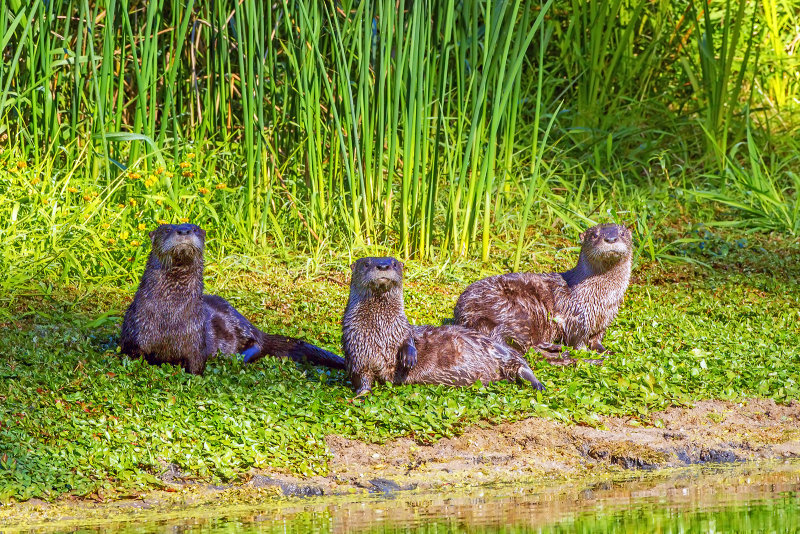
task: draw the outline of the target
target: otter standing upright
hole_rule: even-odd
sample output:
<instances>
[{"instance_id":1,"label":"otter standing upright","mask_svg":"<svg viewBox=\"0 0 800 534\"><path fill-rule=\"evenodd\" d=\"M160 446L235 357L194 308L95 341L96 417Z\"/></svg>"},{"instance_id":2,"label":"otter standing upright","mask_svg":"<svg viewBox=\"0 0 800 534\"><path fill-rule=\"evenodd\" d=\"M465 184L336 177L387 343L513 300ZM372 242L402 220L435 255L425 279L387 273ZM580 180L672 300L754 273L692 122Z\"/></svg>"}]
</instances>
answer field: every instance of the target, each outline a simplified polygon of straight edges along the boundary
<instances>
[{"instance_id":1,"label":"otter standing upright","mask_svg":"<svg viewBox=\"0 0 800 534\"><path fill-rule=\"evenodd\" d=\"M622 225L602 224L591 228L581 235L582 246L577 265L572 269L563 273L536 274L532 273L514 273L486 278L470 285L458 299L454 312L455 323L492 335L524 350L533 348L550 358L563 358L563 347L556 342L579 349L587 348L601 353L606 351L602 341L605 331L617 315L629 282L632 258L632 238L630 230Z\"/></svg>"},{"instance_id":2,"label":"otter standing upright","mask_svg":"<svg viewBox=\"0 0 800 534\"><path fill-rule=\"evenodd\" d=\"M205 242L205 231L193 224L170 225L165 223L150 233L152 249L137 292L124 317L120 342L121 352L132 357L143 357L151 364L169 363L182 366L188 373L203 374L208 357L218 352L229 354L242 353L247 363L268 354L340 369L344 369L344 361L341 357L297 339L266 334L254 326L221 297L203 294L203 254Z\"/></svg>"},{"instance_id":3,"label":"otter standing upright","mask_svg":"<svg viewBox=\"0 0 800 534\"><path fill-rule=\"evenodd\" d=\"M479 380L483 382L523 379L537 389L544 389L520 353L502 343L487 336L459 326L411 326L404 313L402 280L403 265L393 258L361 258L353 264L350 294L343 319L343 343L347 372L354 388L359 395L370 391L374 382L386 382L396 384L441 384L457 386L469 385Z\"/></svg>"}]
</instances>

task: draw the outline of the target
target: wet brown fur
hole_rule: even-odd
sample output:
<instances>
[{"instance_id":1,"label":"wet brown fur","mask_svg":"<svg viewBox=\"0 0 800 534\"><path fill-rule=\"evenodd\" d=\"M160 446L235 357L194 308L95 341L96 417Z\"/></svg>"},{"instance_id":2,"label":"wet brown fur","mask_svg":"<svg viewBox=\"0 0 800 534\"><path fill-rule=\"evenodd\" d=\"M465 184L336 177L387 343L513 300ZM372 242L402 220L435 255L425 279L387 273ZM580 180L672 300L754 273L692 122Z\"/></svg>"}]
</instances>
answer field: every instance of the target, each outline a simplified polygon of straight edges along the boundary
<instances>
[{"instance_id":1,"label":"wet brown fur","mask_svg":"<svg viewBox=\"0 0 800 534\"><path fill-rule=\"evenodd\" d=\"M606 330L616 316L627 288L631 272L632 242L630 230L620 225L606 224L592 227L580 236L582 243L580 256L575 267L563 273L536 274L532 273L514 273L486 278L470 285L458 299L454 312L455 323L501 339L524 351L534 348L556 363L569 363L562 345L582 349L586 348L599 352L607 352L601 342Z\"/></svg>"},{"instance_id":2,"label":"wet brown fur","mask_svg":"<svg viewBox=\"0 0 800 534\"><path fill-rule=\"evenodd\" d=\"M203 294L203 254L206 232L192 224L161 225L151 233L152 249L137 292L124 317L120 341L121 353L134 357L142 357L152 364L168 363L181 366L189 373L203 374L207 359L216 353L231 354L246 353L248 363L267 355L282 357L343 369L344 361L341 357L298 339L263 333L220 296Z\"/></svg>"},{"instance_id":3,"label":"wet brown fur","mask_svg":"<svg viewBox=\"0 0 800 534\"><path fill-rule=\"evenodd\" d=\"M373 383L412 384L442 384L454 386L469 385L479 380L484 383L501 380L515 380L521 378L530 382L536 389L543 389L525 360L517 351L490 337L459 326L411 326L404 313L402 281L403 265L393 258L362 258L353 264L349 298L343 319L343 344L347 371L355 390L360 394L370 391Z\"/></svg>"}]
</instances>

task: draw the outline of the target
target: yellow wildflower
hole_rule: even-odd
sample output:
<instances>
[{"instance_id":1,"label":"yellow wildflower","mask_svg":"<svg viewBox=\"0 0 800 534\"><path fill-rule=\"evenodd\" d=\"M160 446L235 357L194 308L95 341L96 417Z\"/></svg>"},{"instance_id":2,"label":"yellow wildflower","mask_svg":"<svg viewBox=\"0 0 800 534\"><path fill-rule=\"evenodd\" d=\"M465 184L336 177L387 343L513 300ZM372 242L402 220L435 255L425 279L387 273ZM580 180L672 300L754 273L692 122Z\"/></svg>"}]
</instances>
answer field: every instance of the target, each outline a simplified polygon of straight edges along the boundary
<instances>
[{"instance_id":1,"label":"yellow wildflower","mask_svg":"<svg viewBox=\"0 0 800 534\"><path fill-rule=\"evenodd\" d=\"M139 231L144 231L146 229L146 225L144 223L140 223L137 227Z\"/></svg>"},{"instance_id":2,"label":"yellow wildflower","mask_svg":"<svg viewBox=\"0 0 800 534\"><path fill-rule=\"evenodd\" d=\"M135 247L137 247L141 245L141 242L138 240L133 240L130 242L130 246Z\"/></svg>"},{"instance_id":3,"label":"yellow wildflower","mask_svg":"<svg viewBox=\"0 0 800 534\"><path fill-rule=\"evenodd\" d=\"M188 162L184 161L179 164L179 166L182 168L186 168L191 166L192 165Z\"/></svg>"},{"instance_id":4,"label":"yellow wildflower","mask_svg":"<svg viewBox=\"0 0 800 534\"><path fill-rule=\"evenodd\" d=\"M163 167L159 167L154 170L153 174L157 176L163 173L164 172L164 168Z\"/></svg>"},{"instance_id":5,"label":"yellow wildflower","mask_svg":"<svg viewBox=\"0 0 800 534\"><path fill-rule=\"evenodd\" d=\"M126 207L125 204L118 204L118 208L120 209L124 209Z\"/></svg>"},{"instance_id":6,"label":"yellow wildflower","mask_svg":"<svg viewBox=\"0 0 800 534\"><path fill-rule=\"evenodd\" d=\"M159 219L157 220L158 224L167 224L168 221L163 219Z\"/></svg>"},{"instance_id":7,"label":"yellow wildflower","mask_svg":"<svg viewBox=\"0 0 800 534\"><path fill-rule=\"evenodd\" d=\"M108 241L108 243L112 245L116 243L116 239L112 238L109 238Z\"/></svg>"},{"instance_id":8,"label":"yellow wildflower","mask_svg":"<svg viewBox=\"0 0 800 534\"><path fill-rule=\"evenodd\" d=\"M225 189L227 186L227 184L225 183L219 183L214 186L218 189Z\"/></svg>"},{"instance_id":9,"label":"yellow wildflower","mask_svg":"<svg viewBox=\"0 0 800 534\"><path fill-rule=\"evenodd\" d=\"M148 188L152 186L154 182L152 179L149 178L144 181L144 184L147 189Z\"/></svg>"},{"instance_id":10,"label":"yellow wildflower","mask_svg":"<svg viewBox=\"0 0 800 534\"><path fill-rule=\"evenodd\" d=\"M139 173L133 172L132 172L128 174L128 178L131 180L136 180L140 178L141 177Z\"/></svg>"},{"instance_id":11,"label":"yellow wildflower","mask_svg":"<svg viewBox=\"0 0 800 534\"><path fill-rule=\"evenodd\" d=\"M18 169L23 169L27 167L27 162L23 161L18 161L16 164L16 165Z\"/></svg>"},{"instance_id":12,"label":"yellow wildflower","mask_svg":"<svg viewBox=\"0 0 800 534\"><path fill-rule=\"evenodd\" d=\"M125 231L122 231L120 234L120 238L124 240L126 240L129 236L129 232Z\"/></svg>"},{"instance_id":13,"label":"yellow wildflower","mask_svg":"<svg viewBox=\"0 0 800 534\"><path fill-rule=\"evenodd\" d=\"M88 201L91 200L92 196L88 195L83 195L83 197L82 197L84 201Z\"/></svg>"},{"instance_id":14,"label":"yellow wildflower","mask_svg":"<svg viewBox=\"0 0 800 534\"><path fill-rule=\"evenodd\" d=\"M128 201L131 206L135 206L137 205L137 201L133 198L129 198Z\"/></svg>"},{"instance_id":15,"label":"yellow wildflower","mask_svg":"<svg viewBox=\"0 0 800 534\"><path fill-rule=\"evenodd\" d=\"M109 229L110 227L111 226L107 223L103 223L101 226L101 228L105 229Z\"/></svg>"},{"instance_id":16,"label":"yellow wildflower","mask_svg":"<svg viewBox=\"0 0 800 534\"><path fill-rule=\"evenodd\" d=\"M186 156L187 159L192 159L196 157L197 156L193 153L190 153L186 154Z\"/></svg>"},{"instance_id":17,"label":"yellow wildflower","mask_svg":"<svg viewBox=\"0 0 800 534\"><path fill-rule=\"evenodd\" d=\"M188 223L190 219L183 217L178 220L182 223Z\"/></svg>"},{"instance_id":18,"label":"yellow wildflower","mask_svg":"<svg viewBox=\"0 0 800 534\"><path fill-rule=\"evenodd\" d=\"M68 192L73 193L78 193L79 190L77 188L73 187L69 187L68 190Z\"/></svg>"},{"instance_id":19,"label":"yellow wildflower","mask_svg":"<svg viewBox=\"0 0 800 534\"><path fill-rule=\"evenodd\" d=\"M210 191L206 188L204 187L200 187L198 190L198 192L204 195L208 195Z\"/></svg>"},{"instance_id":20,"label":"yellow wildflower","mask_svg":"<svg viewBox=\"0 0 800 534\"><path fill-rule=\"evenodd\" d=\"M49 203L49 199L45 198L44 199L43 197L42 202L44 205L48 205Z\"/></svg>"},{"instance_id":21,"label":"yellow wildflower","mask_svg":"<svg viewBox=\"0 0 800 534\"><path fill-rule=\"evenodd\" d=\"M190 177L194 175L195 174L191 171L185 171L181 174L185 177Z\"/></svg>"},{"instance_id":22,"label":"yellow wildflower","mask_svg":"<svg viewBox=\"0 0 800 534\"><path fill-rule=\"evenodd\" d=\"M41 180L37 177L34 177L30 182L32 186L33 186L37 185L40 181Z\"/></svg>"}]
</instances>

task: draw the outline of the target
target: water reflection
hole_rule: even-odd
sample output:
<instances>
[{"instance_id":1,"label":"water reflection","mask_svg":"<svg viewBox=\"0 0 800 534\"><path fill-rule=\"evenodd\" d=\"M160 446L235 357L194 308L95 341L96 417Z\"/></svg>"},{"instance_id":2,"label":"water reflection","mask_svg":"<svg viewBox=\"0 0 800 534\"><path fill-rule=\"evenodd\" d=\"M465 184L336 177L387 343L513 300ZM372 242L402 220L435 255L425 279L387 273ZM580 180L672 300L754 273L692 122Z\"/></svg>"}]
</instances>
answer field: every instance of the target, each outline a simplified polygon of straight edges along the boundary
<instances>
[{"instance_id":1,"label":"water reflection","mask_svg":"<svg viewBox=\"0 0 800 534\"><path fill-rule=\"evenodd\" d=\"M781 464L764 468L744 467L678 471L669 476L575 486L567 484L526 487L507 486L468 490L454 490L422 495L367 496L359 500L318 501L298 500L284 505L246 508L206 509L190 517L139 524L120 524L90 531L125 533L236 533L308 532L331 533L360 532L417 532L426 533L467 532L471 533L498 532L582 533L595 532L652 533L800 532L800 464ZM74 532L91 532L85 529L70 530Z\"/></svg>"}]
</instances>

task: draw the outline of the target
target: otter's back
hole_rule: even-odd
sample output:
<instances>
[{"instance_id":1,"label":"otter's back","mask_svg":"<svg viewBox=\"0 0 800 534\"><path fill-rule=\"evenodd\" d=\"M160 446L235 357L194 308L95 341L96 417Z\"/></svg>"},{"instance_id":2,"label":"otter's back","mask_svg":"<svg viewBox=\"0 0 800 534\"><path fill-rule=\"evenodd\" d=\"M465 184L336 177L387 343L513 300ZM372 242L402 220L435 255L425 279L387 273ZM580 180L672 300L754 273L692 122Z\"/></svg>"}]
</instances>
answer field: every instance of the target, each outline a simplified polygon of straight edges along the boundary
<instances>
[{"instance_id":1,"label":"otter's back","mask_svg":"<svg viewBox=\"0 0 800 534\"><path fill-rule=\"evenodd\" d=\"M433 384L444 384L454 386L467 386L479 380L484 383L502 380L514 380L520 367L527 364L518 352L501 342L489 336L461 326L412 326L413 336L418 356L417 364L396 382L400 383Z\"/></svg>"},{"instance_id":2,"label":"otter's back","mask_svg":"<svg viewBox=\"0 0 800 534\"><path fill-rule=\"evenodd\" d=\"M485 278L470 285L458 299L454 312L455 323L501 339L512 342L525 351L538 342L547 340L552 337L557 329L556 316L556 303L560 296L565 296L570 292L566 282L560 274L513 273Z\"/></svg>"}]
</instances>

